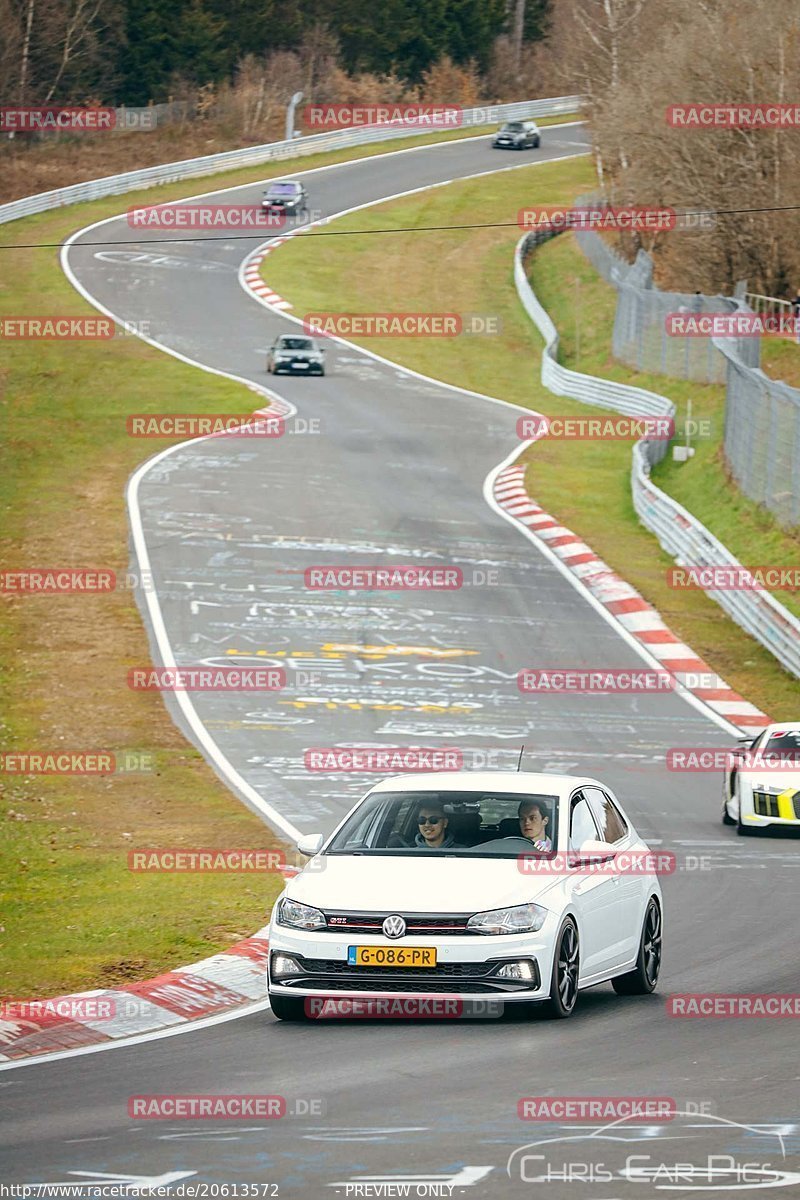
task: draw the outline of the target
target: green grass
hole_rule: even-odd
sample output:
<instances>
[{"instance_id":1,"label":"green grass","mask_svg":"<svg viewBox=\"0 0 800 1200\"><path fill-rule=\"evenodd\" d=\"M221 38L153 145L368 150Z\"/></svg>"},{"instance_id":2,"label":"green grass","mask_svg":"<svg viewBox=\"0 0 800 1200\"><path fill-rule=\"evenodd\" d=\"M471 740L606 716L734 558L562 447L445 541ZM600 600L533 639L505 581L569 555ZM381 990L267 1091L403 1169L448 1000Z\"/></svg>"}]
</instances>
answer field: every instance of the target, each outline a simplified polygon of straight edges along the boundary
<instances>
[{"instance_id":1,"label":"green grass","mask_svg":"<svg viewBox=\"0 0 800 1200\"><path fill-rule=\"evenodd\" d=\"M406 366L449 382L553 415L587 415L588 407L552 396L539 382L542 341L519 303L513 283L513 250L519 231L514 227L458 231L489 212L497 223L514 222L518 209L527 205L568 203L593 185L591 162L584 158L455 183L417 196L383 204L336 221L336 231L353 231L351 236L326 240L323 254L313 244L314 232L288 242L269 257L263 273L273 288L293 303L296 315L314 311L445 311L490 313L499 317L503 328L497 336L445 339L361 339L363 345ZM659 609L667 623L739 691L778 720L796 714L798 687L769 654L743 632L702 592L672 590L665 581L672 561L636 519L630 496L631 445L623 442L583 442L577 454L574 443L542 441L525 452L530 493L585 540ZM574 353L576 287L580 299L580 369L630 381L630 371L610 360L609 310L594 303L604 285L566 236L547 246L534 268L536 287L563 333L566 359ZM690 385L696 415L721 416L710 389ZM793 557L769 539L761 547L760 562L790 563ZM382 237L355 232L380 228L411 229ZM639 382L663 393L667 381L643 376ZM678 385L672 395L681 410L689 394ZM714 460L706 446L698 457L700 464ZM412 232L423 226L443 226L440 230Z\"/></svg>"},{"instance_id":2,"label":"green grass","mask_svg":"<svg viewBox=\"0 0 800 1200\"><path fill-rule=\"evenodd\" d=\"M761 369L772 379L783 382L795 388L800 388L800 343L781 338L776 339L764 338L761 344Z\"/></svg>"}]
</instances>

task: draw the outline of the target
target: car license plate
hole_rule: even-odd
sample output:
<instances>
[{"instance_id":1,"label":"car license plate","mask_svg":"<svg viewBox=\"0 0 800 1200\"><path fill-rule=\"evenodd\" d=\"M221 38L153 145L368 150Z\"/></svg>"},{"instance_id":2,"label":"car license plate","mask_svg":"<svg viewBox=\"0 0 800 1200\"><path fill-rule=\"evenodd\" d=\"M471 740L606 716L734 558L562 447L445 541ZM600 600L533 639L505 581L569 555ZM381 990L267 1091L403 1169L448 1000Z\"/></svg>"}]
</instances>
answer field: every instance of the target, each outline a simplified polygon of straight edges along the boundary
<instances>
[{"instance_id":1,"label":"car license plate","mask_svg":"<svg viewBox=\"0 0 800 1200\"><path fill-rule=\"evenodd\" d=\"M304 362L296 362L292 365L299 369L308 369L310 363Z\"/></svg>"},{"instance_id":2,"label":"car license plate","mask_svg":"<svg viewBox=\"0 0 800 1200\"><path fill-rule=\"evenodd\" d=\"M415 967L422 968L431 968L437 965L437 952L435 948L427 947L397 947L349 946L348 951L348 966L364 966L388 968L396 967L403 968Z\"/></svg>"}]
</instances>

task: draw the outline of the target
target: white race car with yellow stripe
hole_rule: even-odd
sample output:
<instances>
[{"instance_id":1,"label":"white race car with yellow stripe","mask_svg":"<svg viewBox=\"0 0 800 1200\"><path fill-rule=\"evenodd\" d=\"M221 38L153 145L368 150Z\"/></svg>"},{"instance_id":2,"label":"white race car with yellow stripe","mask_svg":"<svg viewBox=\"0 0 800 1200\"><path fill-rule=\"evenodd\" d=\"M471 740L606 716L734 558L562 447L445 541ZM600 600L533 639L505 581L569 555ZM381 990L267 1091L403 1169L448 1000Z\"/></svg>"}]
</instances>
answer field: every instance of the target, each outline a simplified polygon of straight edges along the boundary
<instances>
[{"instance_id":1,"label":"white race car with yellow stripe","mask_svg":"<svg viewBox=\"0 0 800 1200\"><path fill-rule=\"evenodd\" d=\"M771 826L796 826L800 831L800 723L783 723L768 725L753 739L743 739L744 744L732 752L730 764L726 767L723 785L723 823L736 826L740 835Z\"/></svg>"}]
</instances>

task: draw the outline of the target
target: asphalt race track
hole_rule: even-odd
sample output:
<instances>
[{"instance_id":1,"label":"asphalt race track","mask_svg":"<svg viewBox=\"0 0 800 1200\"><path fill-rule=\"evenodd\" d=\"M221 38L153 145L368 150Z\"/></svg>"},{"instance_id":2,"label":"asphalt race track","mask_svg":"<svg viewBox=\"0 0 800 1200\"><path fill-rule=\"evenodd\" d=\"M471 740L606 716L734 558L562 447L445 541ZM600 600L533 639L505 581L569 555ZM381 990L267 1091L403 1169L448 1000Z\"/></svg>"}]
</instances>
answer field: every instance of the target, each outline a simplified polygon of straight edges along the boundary
<instances>
[{"instance_id":1,"label":"asphalt race track","mask_svg":"<svg viewBox=\"0 0 800 1200\"><path fill-rule=\"evenodd\" d=\"M139 488L142 523L166 630L177 662L283 665L288 686L276 693L197 693L194 703L219 764L224 758L243 781L289 825L303 832L329 829L370 781L363 777L308 772L303 751L337 744L456 746L467 766L512 767L524 741L526 768L597 775L617 790L645 839L676 851L680 870L663 881L666 912L665 962L659 991L651 998L621 999L608 984L583 994L575 1017L561 1024L519 1015L499 1021L324 1022L282 1026L266 1011L164 1040L0 1072L0 1180L9 1183L77 1182L97 1175L188 1182L278 1184L278 1197L372 1194L347 1184L443 1184L440 1194L601 1199L691 1194L698 1179L662 1194L667 1175L611 1179L629 1154L704 1166L709 1153L785 1172L778 1195L800 1194L800 1114L797 1028L791 1020L675 1020L664 1012L668 993L796 993L798 841L740 837L721 825L718 777L669 774L663 757L670 746L730 746L733 735L677 695L520 696L515 675L524 666L642 667L641 659L551 564L483 499L484 480L515 448L518 410L426 381L342 345L330 346L325 379L267 378L263 352L278 332L297 328L257 303L240 285L237 268L254 244L236 240L163 246L131 231L123 218L83 232L68 252L69 267L85 291L120 319L149 322L149 337L193 361L272 389L320 427L316 435L291 429L282 438L199 441L185 446L143 474ZM327 215L414 188L520 164L479 139L373 158L304 175L312 206ZM599 1120L565 1128L518 1119L521 1096L670 1096L688 1115L659 1126L625 1126L612 1141L597 1138ZM131 1094L214 1093L282 1094L297 1114L270 1123L133 1121L126 1114ZM305 567L378 563L459 566L466 582L457 591L376 593L313 591L302 586ZM542 149L522 159L525 164L577 154L586 138L579 126L544 130ZM547 1183L529 1182L564 1151L561 1141L530 1151L545 1157L506 1173L508 1156L524 1145L566 1135L577 1138ZM717 1171L710 1195L750 1195L763 1176L733 1166ZM261 188L250 186L219 196L223 204L257 199ZM143 458L162 446L143 442Z\"/></svg>"}]
</instances>

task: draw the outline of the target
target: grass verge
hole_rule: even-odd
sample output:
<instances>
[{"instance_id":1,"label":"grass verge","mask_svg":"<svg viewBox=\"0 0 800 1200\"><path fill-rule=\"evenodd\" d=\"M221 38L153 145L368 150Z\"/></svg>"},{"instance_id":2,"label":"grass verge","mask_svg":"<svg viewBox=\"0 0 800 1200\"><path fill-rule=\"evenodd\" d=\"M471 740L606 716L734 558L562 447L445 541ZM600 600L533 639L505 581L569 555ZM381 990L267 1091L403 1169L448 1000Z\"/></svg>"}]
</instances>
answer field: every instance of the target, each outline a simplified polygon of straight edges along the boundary
<instances>
[{"instance_id":1,"label":"grass verge","mask_svg":"<svg viewBox=\"0 0 800 1200\"><path fill-rule=\"evenodd\" d=\"M474 223L476 213L491 212L498 222L514 220L517 210L527 204L567 204L593 184L591 164L584 158L465 181L362 211L337 222L337 231L382 228L411 229L383 239L368 235L329 239L322 255L313 244L314 232L292 240L268 258L269 284L293 303L296 314L311 311L434 311L491 313L501 318L501 332L494 336L451 339L363 339L361 344L402 364L454 384L491 394L550 415L586 415L586 406L552 396L539 382L542 340L520 306L513 283L513 248L519 232L515 227L461 231L452 227ZM539 502L582 537L659 609L665 620L737 690L778 719L796 716L798 686L770 656L701 592L674 592L665 581L671 560L638 522L632 506L629 483L631 444L587 441L579 446L545 440L526 452L529 489ZM575 327L574 295L580 296L580 369L627 379L631 374L610 359L610 334L605 313L594 302L595 288L605 286L565 236L544 249L554 257L534 260L535 286L564 334L566 362L572 350L569 331ZM793 561L792 540L773 532L759 542L759 562L786 565ZM672 391L671 381L642 378L637 382L669 393L681 406L686 397ZM417 226L440 226L445 228L415 233ZM691 384L693 400L706 390Z\"/></svg>"}]
</instances>

